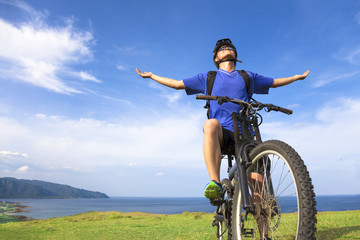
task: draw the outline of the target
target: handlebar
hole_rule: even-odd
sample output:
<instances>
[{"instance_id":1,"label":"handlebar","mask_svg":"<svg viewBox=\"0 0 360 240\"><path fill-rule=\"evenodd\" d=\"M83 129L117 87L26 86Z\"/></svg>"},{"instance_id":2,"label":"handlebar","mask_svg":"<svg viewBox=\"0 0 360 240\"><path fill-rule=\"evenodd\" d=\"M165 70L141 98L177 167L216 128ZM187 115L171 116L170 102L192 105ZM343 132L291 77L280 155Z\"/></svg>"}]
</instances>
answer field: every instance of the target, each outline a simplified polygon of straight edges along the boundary
<instances>
[{"instance_id":1,"label":"handlebar","mask_svg":"<svg viewBox=\"0 0 360 240\"><path fill-rule=\"evenodd\" d=\"M201 100L217 100L218 97L217 96L203 95L196 95L196 99Z\"/></svg>"},{"instance_id":2,"label":"handlebar","mask_svg":"<svg viewBox=\"0 0 360 240\"><path fill-rule=\"evenodd\" d=\"M290 115L294 112L292 110L288 109L278 106L272 105L273 104L267 104L271 106L266 107L270 110L269 111L273 110L274 111L279 111L286 114Z\"/></svg>"},{"instance_id":3,"label":"handlebar","mask_svg":"<svg viewBox=\"0 0 360 240\"><path fill-rule=\"evenodd\" d=\"M265 108L267 112L274 111L279 111L286 114L290 115L294 112L292 110L271 104L264 104L256 101L254 102L249 103L239 99L236 99L225 96L223 97L218 96L200 95L196 95L196 99L201 100L215 100L219 102L219 104L221 104L225 102L231 102L237 104L241 106L243 105L247 105L249 107L256 108L259 110Z\"/></svg>"}]
</instances>

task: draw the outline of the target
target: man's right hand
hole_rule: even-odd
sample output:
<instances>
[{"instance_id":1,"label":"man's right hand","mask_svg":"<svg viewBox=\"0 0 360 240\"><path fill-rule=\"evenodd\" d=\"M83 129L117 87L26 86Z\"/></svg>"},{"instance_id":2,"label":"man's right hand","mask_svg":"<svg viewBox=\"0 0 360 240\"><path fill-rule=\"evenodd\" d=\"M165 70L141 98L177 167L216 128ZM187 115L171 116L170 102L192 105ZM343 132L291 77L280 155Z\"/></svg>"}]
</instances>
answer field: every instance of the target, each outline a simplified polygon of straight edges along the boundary
<instances>
[{"instance_id":1,"label":"man's right hand","mask_svg":"<svg viewBox=\"0 0 360 240\"><path fill-rule=\"evenodd\" d=\"M182 80L180 80L180 81L169 78L163 77L156 75L151 72L141 72L140 70L136 69L136 71L141 77L146 78L150 78L154 80L159 83L171 88L178 89L185 89L185 86Z\"/></svg>"},{"instance_id":2,"label":"man's right hand","mask_svg":"<svg viewBox=\"0 0 360 240\"><path fill-rule=\"evenodd\" d=\"M141 77L146 78L152 78L150 77L154 74L151 72L146 72L142 73L140 70L136 69L136 71Z\"/></svg>"}]
</instances>

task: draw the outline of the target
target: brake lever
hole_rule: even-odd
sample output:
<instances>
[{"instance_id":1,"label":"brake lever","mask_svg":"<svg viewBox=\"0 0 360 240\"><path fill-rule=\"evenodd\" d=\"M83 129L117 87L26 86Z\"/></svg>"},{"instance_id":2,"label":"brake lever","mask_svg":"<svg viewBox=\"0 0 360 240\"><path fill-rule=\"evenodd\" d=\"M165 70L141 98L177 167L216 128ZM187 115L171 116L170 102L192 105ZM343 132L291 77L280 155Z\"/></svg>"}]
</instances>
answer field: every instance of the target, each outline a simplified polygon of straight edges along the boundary
<instances>
[{"instance_id":1,"label":"brake lever","mask_svg":"<svg viewBox=\"0 0 360 240\"><path fill-rule=\"evenodd\" d=\"M229 102L230 100L230 98L228 97L220 97L218 100L218 104L221 105L226 102Z\"/></svg>"}]
</instances>

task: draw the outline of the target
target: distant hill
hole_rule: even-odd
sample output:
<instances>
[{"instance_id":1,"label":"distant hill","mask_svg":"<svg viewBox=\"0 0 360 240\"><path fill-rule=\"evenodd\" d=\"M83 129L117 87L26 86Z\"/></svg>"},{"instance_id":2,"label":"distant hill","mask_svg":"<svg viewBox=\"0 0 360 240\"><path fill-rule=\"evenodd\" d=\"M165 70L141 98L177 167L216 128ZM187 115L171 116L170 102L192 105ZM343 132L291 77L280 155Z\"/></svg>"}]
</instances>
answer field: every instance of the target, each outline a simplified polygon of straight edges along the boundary
<instances>
[{"instance_id":1,"label":"distant hill","mask_svg":"<svg viewBox=\"0 0 360 240\"><path fill-rule=\"evenodd\" d=\"M0 178L0 198L57 198L109 198L106 194L98 192L90 191L82 189L75 188L68 185L59 184L36 180L29 180L10 178L6 177L4 178Z\"/></svg>"}]
</instances>

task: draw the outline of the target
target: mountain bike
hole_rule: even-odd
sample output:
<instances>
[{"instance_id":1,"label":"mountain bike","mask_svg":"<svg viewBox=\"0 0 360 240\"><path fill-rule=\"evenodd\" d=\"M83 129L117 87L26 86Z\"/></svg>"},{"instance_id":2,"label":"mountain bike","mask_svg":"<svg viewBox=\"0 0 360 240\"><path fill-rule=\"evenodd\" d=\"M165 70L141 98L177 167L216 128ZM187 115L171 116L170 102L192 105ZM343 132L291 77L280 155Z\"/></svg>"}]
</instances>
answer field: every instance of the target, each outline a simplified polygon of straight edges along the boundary
<instances>
[{"instance_id":1,"label":"mountain bike","mask_svg":"<svg viewBox=\"0 0 360 240\"><path fill-rule=\"evenodd\" d=\"M259 112L260 110L271 111L277 111L291 115L292 110L269 104L263 104L253 99L249 102L227 97L218 96L196 95L197 100L217 101L221 104L229 102L240 105L241 111L232 113L234 132L235 145L232 149L222 152L224 158L228 159L228 178L221 180L224 192L223 197L218 199L210 199L210 203L217 208L212 225L217 228L217 239L223 239L227 235L227 239L273 239L291 239L306 240L315 239L316 225L316 207L315 194L310 176L304 162L296 151L289 145L284 142L277 140L262 141L259 129L263 119Z\"/></svg>"}]
</instances>

